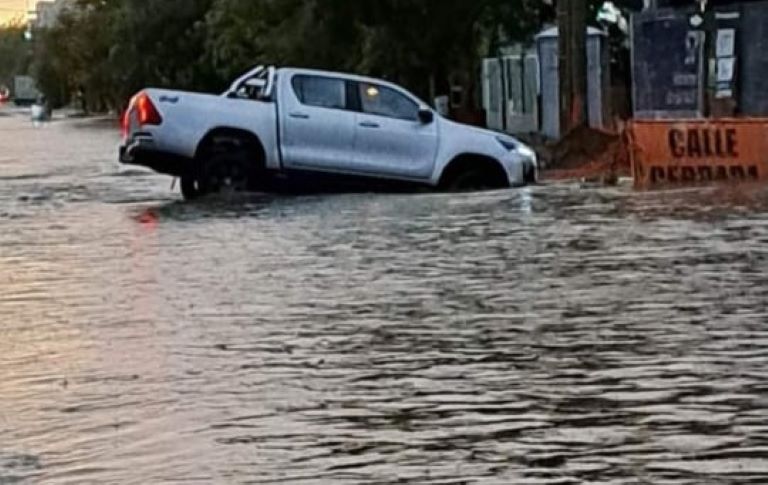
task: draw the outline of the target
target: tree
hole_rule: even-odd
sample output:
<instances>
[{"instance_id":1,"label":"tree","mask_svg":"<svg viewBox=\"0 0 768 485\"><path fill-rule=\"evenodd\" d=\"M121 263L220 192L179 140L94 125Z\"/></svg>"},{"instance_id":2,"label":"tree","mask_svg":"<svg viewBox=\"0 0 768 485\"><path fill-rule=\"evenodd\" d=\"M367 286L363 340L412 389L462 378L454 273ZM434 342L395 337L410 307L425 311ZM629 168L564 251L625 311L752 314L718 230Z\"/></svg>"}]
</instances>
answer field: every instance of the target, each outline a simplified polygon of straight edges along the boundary
<instances>
[{"instance_id":1,"label":"tree","mask_svg":"<svg viewBox=\"0 0 768 485\"><path fill-rule=\"evenodd\" d=\"M587 16L588 7L586 0L569 0L558 2L558 9L560 73L560 115L561 133L566 133L587 123Z\"/></svg>"},{"instance_id":2,"label":"tree","mask_svg":"<svg viewBox=\"0 0 768 485\"><path fill-rule=\"evenodd\" d=\"M451 81L474 82L479 57L488 53L489 37L500 33L512 41L527 38L538 26L539 0L382 0L374 2L350 2L346 0L216 0L208 20L209 39L208 54L220 73L231 77L233 68L239 72L256 63L288 64L337 70L349 70L386 78L406 85L423 96L434 94L435 89L445 92Z\"/></svg>"},{"instance_id":3,"label":"tree","mask_svg":"<svg viewBox=\"0 0 768 485\"><path fill-rule=\"evenodd\" d=\"M121 107L132 93L148 85L186 89L221 91L232 78L256 64L290 65L357 72L384 77L405 85L424 97L446 92L451 82L473 86L478 78L479 57L488 54L495 39L519 40L528 37L538 26L540 0L378 0L374 2L354 2L342 0L78 0L75 7L61 16L56 26L39 33L36 72L46 93L67 93L83 87L93 107Z\"/></svg>"},{"instance_id":4,"label":"tree","mask_svg":"<svg viewBox=\"0 0 768 485\"><path fill-rule=\"evenodd\" d=\"M24 35L26 28L20 20L16 20L4 26L0 27L0 86L12 86L12 81L14 76L27 73L32 57L32 52L29 44L25 40Z\"/></svg>"},{"instance_id":5,"label":"tree","mask_svg":"<svg viewBox=\"0 0 768 485\"><path fill-rule=\"evenodd\" d=\"M205 18L213 0L114 0L107 2L100 0L79 0L76 7L63 13L54 27L39 32L36 71L41 88L49 95L54 94L60 102L66 102L71 91L84 90L89 106L94 109L118 109L124 106L131 94L146 86L195 88L204 90L211 82L211 72L198 60L205 44Z\"/></svg>"}]
</instances>

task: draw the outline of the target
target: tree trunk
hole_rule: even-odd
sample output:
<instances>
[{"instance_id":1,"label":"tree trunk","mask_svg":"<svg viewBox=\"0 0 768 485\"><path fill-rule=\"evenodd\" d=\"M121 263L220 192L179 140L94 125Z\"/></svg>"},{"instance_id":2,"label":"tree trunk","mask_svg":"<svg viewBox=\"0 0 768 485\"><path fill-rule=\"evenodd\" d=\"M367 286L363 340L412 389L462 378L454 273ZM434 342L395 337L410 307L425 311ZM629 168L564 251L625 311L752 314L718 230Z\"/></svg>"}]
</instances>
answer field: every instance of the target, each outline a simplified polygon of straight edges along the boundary
<instances>
[{"instance_id":1,"label":"tree trunk","mask_svg":"<svg viewBox=\"0 0 768 485\"><path fill-rule=\"evenodd\" d=\"M561 136L578 127L587 123L587 50L586 46L587 36L587 11L586 0L558 0L557 11L559 30L559 50L560 106Z\"/></svg>"}]
</instances>

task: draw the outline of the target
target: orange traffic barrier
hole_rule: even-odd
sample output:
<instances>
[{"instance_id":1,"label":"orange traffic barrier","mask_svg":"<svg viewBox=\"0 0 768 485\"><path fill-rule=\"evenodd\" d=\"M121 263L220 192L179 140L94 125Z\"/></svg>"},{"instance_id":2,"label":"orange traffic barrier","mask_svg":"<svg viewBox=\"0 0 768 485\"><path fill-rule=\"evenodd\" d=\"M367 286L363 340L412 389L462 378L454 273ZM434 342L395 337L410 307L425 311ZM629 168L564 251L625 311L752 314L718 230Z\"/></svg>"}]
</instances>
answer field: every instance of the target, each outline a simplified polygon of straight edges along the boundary
<instances>
[{"instance_id":1,"label":"orange traffic barrier","mask_svg":"<svg viewBox=\"0 0 768 485\"><path fill-rule=\"evenodd\" d=\"M662 186L689 185L716 182L751 182L768 180L768 119L720 119L716 120L679 120L633 121L629 128L629 140L633 174L636 187L641 189Z\"/></svg>"}]
</instances>

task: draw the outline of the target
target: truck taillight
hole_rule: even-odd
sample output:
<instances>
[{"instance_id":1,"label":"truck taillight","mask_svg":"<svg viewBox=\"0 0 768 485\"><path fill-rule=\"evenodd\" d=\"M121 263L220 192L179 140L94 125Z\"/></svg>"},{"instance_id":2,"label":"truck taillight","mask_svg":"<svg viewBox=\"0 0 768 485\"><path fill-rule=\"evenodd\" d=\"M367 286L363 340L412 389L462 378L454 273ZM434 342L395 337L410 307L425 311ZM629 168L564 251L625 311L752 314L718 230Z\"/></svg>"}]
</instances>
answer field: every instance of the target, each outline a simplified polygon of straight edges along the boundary
<instances>
[{"instance_id":1,"label":"truck taillight","mask_svg":"<svg viewBox=\"0 0 768 485\"><path fill-rule=\"evenodd\" d=\"M142 92L137 97L135 101L139 124L144 125L158 125L162 124L162 118L147 93Z\"/></svg>"},{"instance_id":2,"label":"truck taillight","mask_svg":"<svg viewBox=\"0 0 768 485\"><path fill-rule=\"evenodd\" d=\"M121 125L121 132L123 139L127 139L130 133L130 108L125 110L121 117L120 121Z\"/></svg>"}]
</instances>

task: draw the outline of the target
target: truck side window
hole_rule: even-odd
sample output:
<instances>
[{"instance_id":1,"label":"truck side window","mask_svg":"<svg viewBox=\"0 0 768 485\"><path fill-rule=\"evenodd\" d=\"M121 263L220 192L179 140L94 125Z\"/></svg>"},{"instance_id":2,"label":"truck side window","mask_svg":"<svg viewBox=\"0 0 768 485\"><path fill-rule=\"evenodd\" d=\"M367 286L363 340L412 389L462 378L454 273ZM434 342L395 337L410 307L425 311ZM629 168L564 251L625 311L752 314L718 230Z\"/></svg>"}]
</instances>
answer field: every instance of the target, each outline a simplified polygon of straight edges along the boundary
<instances>
[{"instance_id":1,"label":"truck side window","mask_svg":"<svg viewBox=\"0 0 768 485\"><path fill-rule=\"evenodd\" d=\"M368 83L360 83L360 95L362 103L362 109L364 113L381 116L411 121L418 121L419 105L409 98L393 89Z\"/></svg>"},{"instance_id":2,"label":"truck side window","mask_svg":"<svg viewBox=\"0 0 768 485\"><path fill-rule=\"evenodd\" d=\"M317 76L309 76L297 75L292 80L292 85L297 97L302 104L310 106L334 109L345 109L346 105L346 83L344 80Z\"/></svg>"}]
</instances>

